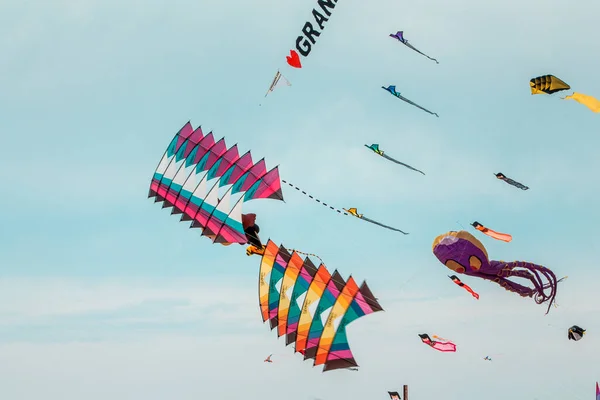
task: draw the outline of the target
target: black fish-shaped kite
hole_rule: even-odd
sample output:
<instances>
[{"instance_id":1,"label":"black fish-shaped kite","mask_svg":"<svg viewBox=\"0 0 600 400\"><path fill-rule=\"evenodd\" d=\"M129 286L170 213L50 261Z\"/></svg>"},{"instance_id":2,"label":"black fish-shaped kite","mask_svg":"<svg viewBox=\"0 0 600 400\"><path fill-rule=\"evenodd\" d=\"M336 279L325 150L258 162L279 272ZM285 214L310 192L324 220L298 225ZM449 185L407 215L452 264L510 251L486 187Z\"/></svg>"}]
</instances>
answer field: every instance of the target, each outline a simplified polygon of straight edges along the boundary
<instances>
[{"instance_id":1,"label":"black fish-shaped kite","mask_svg":"<svg viewBox=\"0 0 600 400\"><path fill-rule=\"evenodd\" d=\"M500 179L513 186L523 190L527 190L530 188L510 178L506 177L503 173L500 172L494 175L499 179Z\"/></svg>"},{"instance_id":2,"label":"black fish-shaped kite","mask_svg":"<svg viewBox=\"0 0 600 400\"><path fill-rule=\"evenodd\" d=\"M390 34L389 36L396 39L408 47L431 60L435 61L438 65L439 64L438 60L429 56L424 53L423 53L414 47L404 38L403 31L399 31L395 34Z\"/></svg>"},{"instance_id":3,"label":"black fish-shaped kite","mask_svg":"<svg viewBox=\"0 0 600 400\"><path fill-rule=\"evenodd\" d=\"M585 334L586 330L576 325L573 325L568 331L568 339L571 340L578 341L583 338L584 333Z\"/></svg>"},{"instance_id":4,"label":"black fish-shaped kite","mask_svg":"<svg viewBox=\"0 0 600 400\"><path fill-rule=\"evenodd\" d=\"M396 391L390 392L392 391L388 391L388 393L390 397L391 400L401 400L400 394Z\"/></svg>"},{"instance_id":5,"label":"black fish-shaped kite","mask_svg":"<svg viewBox=\"0 0 600 400\"><path fill-rule=\"evenodd\" d=\"M404 97L398 92L396 91L396 87L395 85L391 85L387 87L388 88L382 86L381 88L387 91L396 97L416 107L421 109L426 112L431 114L434 115L439 118L439 115L419 105Z\"/></svg>"},{"instance_id":6,"label":"black fish-shaped kite","mask_svg":"<svg viewBox=\"0 0 600 400\"><path fill-rule=\"evenodd\" d=\"M396 160L384 154L384 151L380 150L379 148L379 144L372 144L369 146L365 144L364 146L368 148L377 154L393 162L404 166L410 169L425 175L425 173L411 166Z\"/></svg>"}]
</instances>

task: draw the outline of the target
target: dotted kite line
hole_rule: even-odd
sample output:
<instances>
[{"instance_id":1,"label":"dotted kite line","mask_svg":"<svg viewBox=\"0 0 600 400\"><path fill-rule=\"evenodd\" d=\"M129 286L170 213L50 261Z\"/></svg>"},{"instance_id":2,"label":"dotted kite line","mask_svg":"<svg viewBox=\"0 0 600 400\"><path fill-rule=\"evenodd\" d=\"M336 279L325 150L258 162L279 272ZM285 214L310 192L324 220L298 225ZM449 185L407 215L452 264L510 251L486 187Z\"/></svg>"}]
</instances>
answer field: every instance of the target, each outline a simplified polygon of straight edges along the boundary
<instances>
[{"instance_id":1,"label":"dotted kite line","mask_svg":"<svg viewBox=\"0 0 600 400\"><path fill-rule=\"evenodd\" d=\"M341 210L331 206L315 197L309 194L303 190L294 185L293 184L282 179L281 181L284 183L289 185L289 186L294 188L310 198L323 205L341 214L345 215L349 215L349 214Z\"/></svg>"}]
</instances>

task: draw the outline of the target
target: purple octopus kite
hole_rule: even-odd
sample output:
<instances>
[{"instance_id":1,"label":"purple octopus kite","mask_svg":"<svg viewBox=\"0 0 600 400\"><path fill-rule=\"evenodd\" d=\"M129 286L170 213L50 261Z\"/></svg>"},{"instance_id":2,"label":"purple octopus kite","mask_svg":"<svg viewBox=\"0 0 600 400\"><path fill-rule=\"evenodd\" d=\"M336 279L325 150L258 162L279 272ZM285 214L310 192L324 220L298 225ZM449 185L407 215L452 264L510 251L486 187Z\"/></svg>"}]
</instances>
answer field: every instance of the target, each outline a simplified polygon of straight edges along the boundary
<instances>
[{"instance_id":1,"label":"purple octopus kite","mask_svg":"<svg viewBox=\"0 0 600 400\"><path fill-rule=\"evenodd\" d=\"M547 315L556 297L557 285L559 281L552 271L545 267L524 261L517 261L509 262L489 260L487 252L482 243L469 233L465 231L451 231L435 238L432 246L434 255L447 267L456 272L496 282L507 290L517 293L523 297L533 297L538 305L549 301ZM509 280L512 277L522 278L531 281L534 288L527 287ZM548 282L544 283L543 278ZM550 289L548 294L545 292Z\"/></svg>"}]
</instances>

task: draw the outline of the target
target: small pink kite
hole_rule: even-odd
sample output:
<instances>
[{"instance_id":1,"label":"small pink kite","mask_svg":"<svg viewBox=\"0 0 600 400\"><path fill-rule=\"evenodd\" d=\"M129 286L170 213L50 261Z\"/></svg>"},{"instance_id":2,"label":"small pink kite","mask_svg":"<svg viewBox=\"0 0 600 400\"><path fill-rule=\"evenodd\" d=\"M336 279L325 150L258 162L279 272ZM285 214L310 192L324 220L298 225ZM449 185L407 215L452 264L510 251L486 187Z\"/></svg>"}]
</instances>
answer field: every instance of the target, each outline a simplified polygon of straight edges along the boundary
<instances>
[{"instance_id":1,"label":"small pink kite","mask_svg":"<svg viewBox=\"0 0 600 400\"><path fill-rule=\"evenodd\" d=\"M442 341L436 341L431 339L428 334L419 334L418 336L420 337L423 343L428 345L437 350L443 352L456 352L456 345L449 341L444 342Z\"/></svg>"}]
</instances>

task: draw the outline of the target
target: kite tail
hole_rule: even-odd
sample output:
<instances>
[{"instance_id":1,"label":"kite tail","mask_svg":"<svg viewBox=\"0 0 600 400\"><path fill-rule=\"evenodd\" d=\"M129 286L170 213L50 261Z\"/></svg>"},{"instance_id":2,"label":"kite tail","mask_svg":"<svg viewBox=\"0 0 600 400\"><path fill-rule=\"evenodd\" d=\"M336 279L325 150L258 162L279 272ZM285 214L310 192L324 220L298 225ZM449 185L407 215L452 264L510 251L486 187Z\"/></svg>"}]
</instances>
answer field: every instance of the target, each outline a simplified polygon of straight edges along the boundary
<instances>
[{"instance_id":1,"label":"kite tail","mask_svg":"<svg viewBox=\"0 0 600 400\"><path fill-rule=\"evenodd\" d=\"M439 61L438 60L427 55L414 47L406 41L405 44L406 45L410 48L422 55L431 60L435 61L437 65L438 63L439 65Z\"/></svg>"},{"instance_id":2,"label":"kite tail","mask_svg":"<svg viewBox=\"0 0 600 400\"><path fill-rule=\"evenodd\" d=\"M391 227L378 222L362 216L360 219L362 219L366 221L377 225L388 229L402 233L405 235L408 235L409 233L403 231L396 228Z\"/></svg>"},{"instance_id":3,"label":"kite tail","mask_svg":"<svg viewBox=\"0 0 600 400\"><path fill-rule=\"evenodd\" d=\"M405 167L425 175L425 173L411 166L394 159L384 154L382 156L387 159L395 163L405 166Z\"/></svg>"},{"instance_id":4,"label":"kite tail","mask_svg":"<svg viewBox=\"0 0 600 400\"><path fill-rule=\"evenodd\" d=\"M474 291L473 291L471 287L465 284L463 284L463 288L468 292L475 298L476 298L478 301L480 297L479 294Z\"/></svg>"},{"instance_id":5,"label":"kite tail","mask_svg":"<svg viewBox=\"0 0 600 400\"><path fill-rule=\"evenodd\" d=\"M344 215L348 215L347 213L341 210L329 205L326 203L309 194L303 190L294 185L293 184L282 179L281 181L284 183L289 185L289 186L294 188L310 198L323 205L339 213Z\"/></svg>"},{"instance_id":6,"label":"kite tail","mask_svg":"<svg viewBox=\"0 0 600 400\"><path fill-rule=\"evenodd\" d=\"M398 95L399 98L412 105L430 114L434 115L439 118L439 115L419 105L400 95Z\"/></svg>"},{"instance_id":7,"label":"kite tail","mask_svg":"<svg viewBox=\"0 0 600 400\"><path fill-rule=\"evenodd\" d=\"M417 50L417 52L421 54L429 59L435 61L439 66L439 61L434 58L431 57Z\"/></svg>"}]
</instances>

